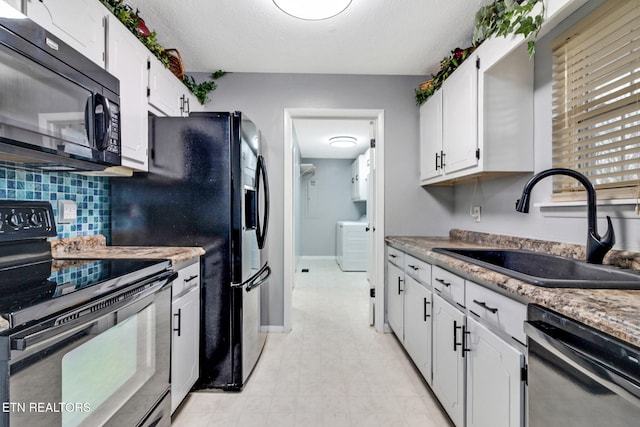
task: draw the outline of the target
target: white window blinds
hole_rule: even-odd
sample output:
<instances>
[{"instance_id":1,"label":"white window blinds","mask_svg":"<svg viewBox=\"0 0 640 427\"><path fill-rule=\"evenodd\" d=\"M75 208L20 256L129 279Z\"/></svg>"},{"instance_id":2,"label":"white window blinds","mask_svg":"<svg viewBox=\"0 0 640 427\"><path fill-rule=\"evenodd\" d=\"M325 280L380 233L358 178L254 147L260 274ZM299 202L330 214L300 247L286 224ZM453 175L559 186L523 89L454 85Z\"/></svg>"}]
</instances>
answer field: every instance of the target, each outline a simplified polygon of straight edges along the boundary
<instances>
[{"instance_id":1,"label":"white window blinds","mask_svg":"<svg viewBox=\"0 0 640 427\"><path fill-rule=\"evenodd\" d=\"M598 198L635 198L640 184L640 0L611 0L579 23L568 33L558 39L553 47L553 146L552 159L554 167L563 167L577 170L588 176L598 191ZM581 185L570 177L556 176L553 185L554 200L567 200L583 198Z\"/></svg>"}]
</instances>

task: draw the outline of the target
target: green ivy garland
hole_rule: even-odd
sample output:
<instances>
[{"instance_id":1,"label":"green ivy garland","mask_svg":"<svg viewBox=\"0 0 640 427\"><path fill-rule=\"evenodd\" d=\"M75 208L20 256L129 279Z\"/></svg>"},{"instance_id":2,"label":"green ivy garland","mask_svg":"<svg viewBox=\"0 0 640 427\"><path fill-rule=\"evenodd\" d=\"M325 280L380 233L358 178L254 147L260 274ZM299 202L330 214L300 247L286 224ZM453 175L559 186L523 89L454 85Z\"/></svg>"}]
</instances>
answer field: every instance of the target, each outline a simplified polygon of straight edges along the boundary
<instances>
[{"instance_id":1,"label":"green ivy garland","mask_svg":"<svg viewBox=\"0 0 640 427\"><path fill-rule=\"evenodd\" d=\"M156 56L165 67L169 68L169 61L170 55L167 53L165 48L158 43L156 30L152 31L147 35L143 35L139 28L141 17L138 9L134 9L122 0L100 0L110 11L115 16L145 45L150 52ZM194 78L185 74L182 83L195 95L199 102L203 105L209 100L208 93L216 89L217 85L214 81L227 73L220 70L211 74L211 79L200 83L196 83Z\"/></svg>"},{"instance_id":2,"label":"green ivy garland","mask_svg":"<svg viewBox=\"0 0 640 427\"><path fill-rule=\"evenodd\" d=\"M472 46L466 49L457 48L451 52L450 56L441 60L439 72L431 75L432 79L431 84L415 90L415 98L417 106L423 104L442 84L449 76L483 41L492 36L501 36L505 37L511 34L521 34L526 38L533 34L532 40L527 41L527 47L530 58L535 54L535 43L543 21L545 9L543 0L496 0L492 3L481 7L476 14L473 36ZM537 4L542 6L537 14L531 15Z\"/></svg>"}]
</instances>

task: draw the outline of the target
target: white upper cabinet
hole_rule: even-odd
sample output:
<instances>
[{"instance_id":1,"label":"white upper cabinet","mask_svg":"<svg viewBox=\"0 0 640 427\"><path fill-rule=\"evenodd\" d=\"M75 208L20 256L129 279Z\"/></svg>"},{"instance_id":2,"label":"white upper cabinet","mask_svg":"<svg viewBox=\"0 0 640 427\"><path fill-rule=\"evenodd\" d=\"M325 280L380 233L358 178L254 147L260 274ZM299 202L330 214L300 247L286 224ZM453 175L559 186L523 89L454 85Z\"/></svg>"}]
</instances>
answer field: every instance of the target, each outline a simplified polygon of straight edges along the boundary
<instances>
[{"instance_id":1,"label":"white upper cabinet","mask_svg":"<svg viewBox=\"0 0 640 427\"><path fill-rule=\"evenodd\" d=\"M108 71L120 80L120 99L122 159L122 165L141 171L148 171L148 110L146 93L148 76L147 67L147 59L151 52L113 15L108 15L108 52L106 64Z\"/></svg>"},{"instance_id":2,"label":"white upper cabinet","mask_svg":"<svg viewBox=\"0 0 640 427\"><path fill-rule=\"evenodd\" d=\"M366 152L358 156L352 163L351 186L352 201L366 201L368 192L369 162L369 149Z\"/></svg>"},{"instance_id":3,"label":"white upper cabinet","mask_svg":"<svg viewBox=\"0 0 640 427\"><path fill-rule=\"evenodd\" d=\"M105 34L104 19L111 13L98 1L76 0L26 0L24 3L25 13L28 17L43 27L61 40L69 45L100 66L105 67Z\"/></svg>"},{"instance_id":4,"label":"white upper cabinet","mask_svg":"<svg viewBox=\"0 0 640 427\"><path fill-rule=\"evenodd\" d=\"M444 83L442 87L442 130L443 150L440 160L440 165L443 169L445 175L478 165L476 154L478 146L477 133L477 115L478 103L477 96L478 76L477 63L472 56L460 66Z\"/></svg>"},{"instance_id":5,"label":"white upper cabinet","mask_svg":"<svg viewBox=\"0 0 640 427\"><path fill-rule=\"evenodd\" d=\"M490 176L533 171L533 60L529 58L526 45L521 37L506 39L501 37L487 40L445 81L443 85L420 109L421 185L446 184L481 176Z\"/></svg>"},{"instance_id":6,"label":"white upper cabinet","mask_svg":"<svg viewBox=\"0 0 640 427\"><path fill-rule=\"evenodd\" d=\"M148 103L152 112L157 115L173 117L188 116L191 107L197 106L197 101L184 84L154 56L150 56L148 65L149 81Z\"/></svg>"},{"instance_id":7,"label":"white upper cabinet","mask_svg":"<svg viewBox=\"0 0 640 427\"><path fill-rule=\"evenodd\" d=\"M440 158L443 152L442 139L442 90L439 90L430 97L420 108L420 175L423 182L436 178L443 174Z\"/></svg>"}]
</instances>

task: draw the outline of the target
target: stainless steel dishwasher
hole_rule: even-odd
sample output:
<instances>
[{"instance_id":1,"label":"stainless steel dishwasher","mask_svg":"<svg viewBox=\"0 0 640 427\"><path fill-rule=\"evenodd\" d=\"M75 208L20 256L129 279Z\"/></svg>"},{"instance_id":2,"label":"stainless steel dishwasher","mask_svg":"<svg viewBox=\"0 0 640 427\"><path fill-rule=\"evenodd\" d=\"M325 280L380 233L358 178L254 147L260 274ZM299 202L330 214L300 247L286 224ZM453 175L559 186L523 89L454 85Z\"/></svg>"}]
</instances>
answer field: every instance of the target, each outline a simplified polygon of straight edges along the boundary
<instances>
[{"instance_id":1,"label":"stainless steel dishwasher","mask_svg":"<svg viewBox=\"0 0 640 427\"><path fill-rule=\"evenodd\" d=\"M528 309L528 321L524 323L528 344L528 427L564 426L599 427L637 426L640 421L640 349L623 342L609 335L536 305L530 305Z\"/></svg>"}]
</instances>

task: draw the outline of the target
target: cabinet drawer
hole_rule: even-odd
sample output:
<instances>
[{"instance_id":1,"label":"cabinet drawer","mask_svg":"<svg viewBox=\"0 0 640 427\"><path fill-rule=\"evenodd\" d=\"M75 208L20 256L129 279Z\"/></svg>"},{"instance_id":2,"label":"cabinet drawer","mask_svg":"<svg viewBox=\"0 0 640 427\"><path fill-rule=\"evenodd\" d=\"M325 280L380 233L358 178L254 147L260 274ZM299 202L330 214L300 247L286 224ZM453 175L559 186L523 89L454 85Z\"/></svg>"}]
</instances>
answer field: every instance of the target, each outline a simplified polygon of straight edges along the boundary
<instances>
[{"instance_id":1,"label":"cabinet drawer","mask_svg":"<svg viewBox=\"0 0 640 427\"><path fill-rule=\"evenodd\" d=\"M387 260L398 266L402 268L404 268L404 256L405 256L403 252L399 250L389 246L387 246Z\"/></svg>"},{"instance_id":2,"label":"cabinet drawer","mask_svg":"<svg viewBox=\"0 0 640 427\"><path fill-rule=\"evenodd\" d=\"M404 260L404 271L409 275L423 284L427 285L431 285L431 265L423 261L409 255L405 255Z\"/></svg>"},{"instance_id":3,"label":"cabinet drawer","mask_svg":"<svg viewBox=\"0 0 640 427\"><path fill-rule=\"evenodd\" d=\"M178 276L175 280L172 285L172 294L174 299L189 290L195 286L199 285L200 281L200 262L195 263L180 269L178 272Z\"/></svg>"},{"instance_id":4,"label":"cabinet drawer","mask_svg":"<svg viewBox=\"0 0 640 427\"><path fill-rule=\"evenodd\" d=\"M437 266L432 266L432 286L439 294L448 298L464 308L465 300L465 280L462 278L452 273Z\"/></svg>"},{"instance_id":5,"label":"cabinet drawer","mask_svg":"<svg viewBox=\"0 0 640 427\"><path fill-rule=\"evenodd\" d=\"M523 323L526 318L526 305L473 282L467 281L466 286L466 305L467 309L477 316L483 319L489 324L497 327L524 344L526 340L525 334L523 328Z\"/></svg>"}]
</instances>

